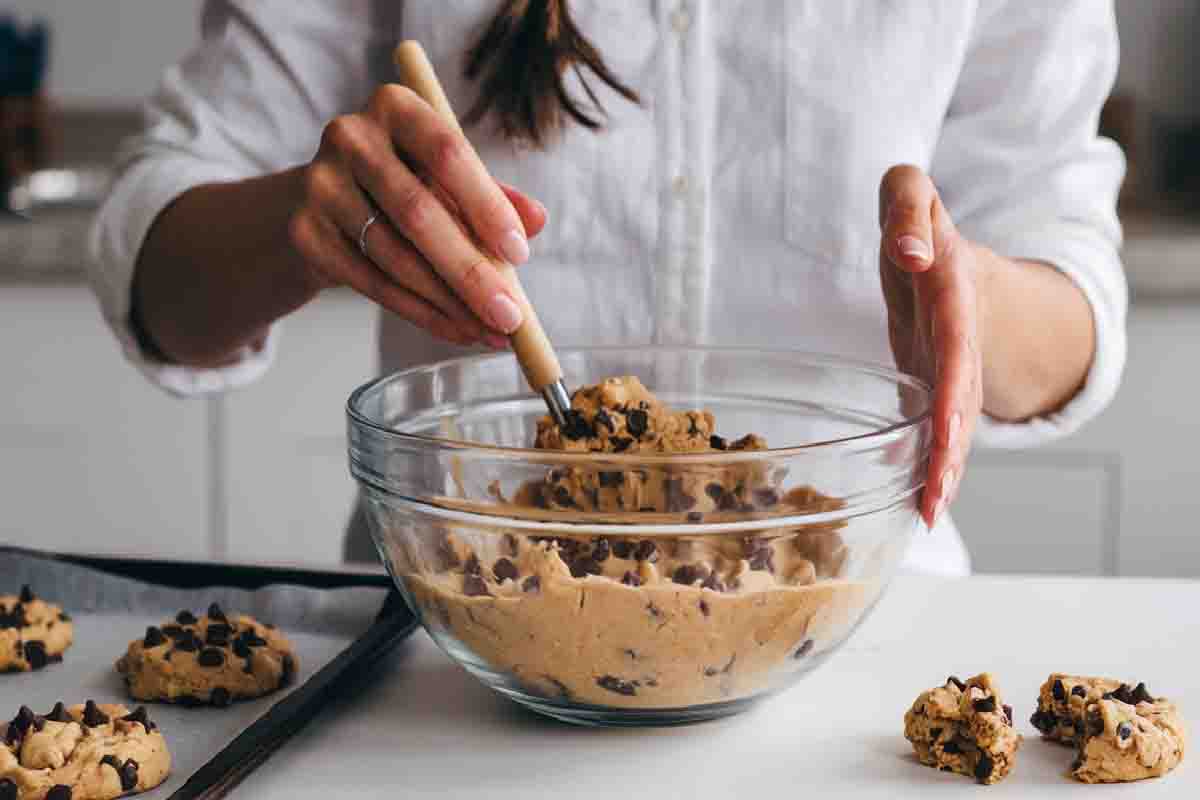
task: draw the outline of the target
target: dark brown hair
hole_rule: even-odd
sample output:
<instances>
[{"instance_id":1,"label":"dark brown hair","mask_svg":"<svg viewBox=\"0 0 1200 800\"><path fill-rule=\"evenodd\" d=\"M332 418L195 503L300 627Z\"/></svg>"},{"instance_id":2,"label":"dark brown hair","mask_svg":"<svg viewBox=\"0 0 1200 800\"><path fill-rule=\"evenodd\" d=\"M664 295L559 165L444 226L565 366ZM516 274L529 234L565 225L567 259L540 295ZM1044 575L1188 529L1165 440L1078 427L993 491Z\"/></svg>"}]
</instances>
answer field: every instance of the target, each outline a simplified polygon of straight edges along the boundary
<instances>
[{"instance_id":1,"label":"dark brown hair","mask_svg":"<svg viewBox=\"0 0 1200 800\"><path fill-rule=\"evenodd\" d=\"M499 128L506 138L542 147L564 124L568 118L592 130L600 128L605 112L583 72L585 67L617 93L634 103L640 102L637 93L618 79L608 68L599 52L581 33L571 18L567 0L504 0L503 5L479 39L467 52L466 77L480 82L480 96L464 118L466 124L475 124L491 112L495 113ZM564 83L564 76L568 68L577 75L589 102L585 104L569 94Z\"/></svg>"}]
</instances>

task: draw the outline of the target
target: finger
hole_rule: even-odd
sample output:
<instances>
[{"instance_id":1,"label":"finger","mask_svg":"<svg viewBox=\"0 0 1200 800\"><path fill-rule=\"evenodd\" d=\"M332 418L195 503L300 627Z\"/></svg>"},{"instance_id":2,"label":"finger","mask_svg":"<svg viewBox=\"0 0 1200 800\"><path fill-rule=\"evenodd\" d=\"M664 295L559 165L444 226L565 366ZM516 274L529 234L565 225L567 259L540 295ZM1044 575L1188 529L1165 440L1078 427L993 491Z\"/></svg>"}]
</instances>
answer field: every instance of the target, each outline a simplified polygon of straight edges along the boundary
<instances>
[{"instance_id":1,"label":"finger","mask_svg":"<svg viewBox=\"0 0 1200 800\"><path fill-rule=\"evenodd\" d=\"M882 179L880 187L880 224L882 232L882 251L891 262L901 269L914 272L927 271L934 261L933 210L937 196L934 185L927 175L916 166L900 165L890 168Z\"/></svg>"},{"instance_id":2,"label":"finger","mask_svg":"<svg viewBox=\"0 0 1200 800\"><path fill-rule=\"evenodd\" d=\"M332 221L310 214L302 214L292 220L291 239L302 255L328 274L336 275L339 280L380 305L439 338L459 345L468 345L476 343L462 327L456 324L426 300L396 283L352 247Z\"/></svg>"},{"instance_id":3,"label":"finger","mask_svg":"<svg viewBox=\"0 0 1200 800\"><path fill-rule=\"evenodd\" d=\"M491 176L466 137L414 92L402 86L390 85L378 89L370 104L371 111L389 134L396 149L446 190L462 213L469 228L494 255L515 266L527 261L530 253L524 224L517 210L506 194Z\"/></svg>"},{"instance_id":4,"label":"finger","mask_svg":"<svg viewBox=\"0 0 1200 800\"><path fill-rule=\"evenodd\" d=\"M375 210L368 198L348 173L332 165L315 164L308 171L308 196L356 248L362 243L366 245L365 256L402 286L436 307L447 317L460 326L471 339L476 341L484 339L489 333L483 323L449 289L416 250L395 231L386 218L381 216L364 231L364 226Z\"/></svg>"},{"instance_id":5,"label":"finger","mask_svg":"<svg viewBox=\"0 0 1200 800\"><path fill-rule=\"evenodd\" d=\"M546 209L541 203L525 194L515 187L502 181L498 181L499 185L509 199L520 216L527 236L532 238L538 235L544 227L548 217L548 213Z\"/></svg>"},{"instance_id":6,"label":"finger","mask_svg":"<svg viewBox=\"0 0 1200 800\"><path fill-rule=\"evenodd\" d=\"M354 181L365 189L403 236L409 240L452 290L481 319L498 333L509 334L515 331L523 320L520 308L513 298L504 279L434 192L420 180L396 154L383 129L359 117L337 119L327 127L325 137L350 166Z\"/></svg>"}]
</instances>

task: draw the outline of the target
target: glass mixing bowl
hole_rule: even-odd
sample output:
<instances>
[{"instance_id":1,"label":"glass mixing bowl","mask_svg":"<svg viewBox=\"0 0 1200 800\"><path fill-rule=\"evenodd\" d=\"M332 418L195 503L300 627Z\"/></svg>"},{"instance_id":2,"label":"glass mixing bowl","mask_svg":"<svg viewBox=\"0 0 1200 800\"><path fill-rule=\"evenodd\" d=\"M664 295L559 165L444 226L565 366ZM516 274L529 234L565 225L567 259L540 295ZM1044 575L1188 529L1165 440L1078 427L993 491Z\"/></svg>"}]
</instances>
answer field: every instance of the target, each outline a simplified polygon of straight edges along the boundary
<instances>
[{"instance_id":1,"label":"glass mixing bowl","mask_svg":"<svg viewBox=\"0 0 1200 800\"><path fill-rule=\"evenodd\" d=\"M569 722L612 725L675 724L731 714L793 683L829 658L877 603L920 523L917 504L928 461L930 390L919 381L882 367L793 351L670 347L584 349L559 352L568 386L576 387L610 376L636 376L669 407L710 410L728 449L685 455L562 452L530 449L545 406L528 388L512 354L471 357L399 372L359 387L348 400L349 457L375 543L396 584L431 636L452 658L495 691L540 712ZM736 439L751 432L764 437L769 449L736 450Z\"/></svg>"}]
</instances>

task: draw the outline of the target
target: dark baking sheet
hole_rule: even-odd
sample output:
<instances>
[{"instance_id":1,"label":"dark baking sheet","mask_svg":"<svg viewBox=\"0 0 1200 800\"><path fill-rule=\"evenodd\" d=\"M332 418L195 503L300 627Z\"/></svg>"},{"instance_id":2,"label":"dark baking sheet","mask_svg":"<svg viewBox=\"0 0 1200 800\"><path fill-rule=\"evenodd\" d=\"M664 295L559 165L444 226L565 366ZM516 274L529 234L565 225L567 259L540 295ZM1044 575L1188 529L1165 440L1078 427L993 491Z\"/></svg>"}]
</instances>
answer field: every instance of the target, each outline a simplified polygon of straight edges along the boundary
<instances>
[{"instance_id":1,"label":"dark baking sheet","mask_svg":"<svg viewBox=\"0 0 1200 800\"><path fill-rule=\"evenodd\" d=\"M13 714L22 703L44 713L57 699L77 703L89 698L134 706L112 665L130 641L185 606L199 612L211 602L279 624L296 646L302 667L291 687L266 697L234 704L230 709L188 708L162 704L147 704L152 717L160 723L174 759L169 781L146 796L184 800L223 797L332 699L352 691L363 682L379 659L412 632L417 623L387 576L382 574L56 554L0 546L0 593L15 593L22 584L30 584L38 595L63 606L75 620L75 642L62 663L34 673L0 675L0 717Z\"/></svg>"}]
</instances>

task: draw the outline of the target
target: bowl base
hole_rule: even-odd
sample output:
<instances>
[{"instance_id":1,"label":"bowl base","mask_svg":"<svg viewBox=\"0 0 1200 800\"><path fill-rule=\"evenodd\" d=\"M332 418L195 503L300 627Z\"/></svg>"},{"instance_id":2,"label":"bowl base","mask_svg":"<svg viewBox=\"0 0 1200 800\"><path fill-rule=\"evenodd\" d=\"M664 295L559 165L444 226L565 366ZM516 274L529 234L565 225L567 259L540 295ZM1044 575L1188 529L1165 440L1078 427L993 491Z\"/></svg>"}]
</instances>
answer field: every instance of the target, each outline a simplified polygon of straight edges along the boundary
<instances>
[{"instance_id":1,"label":"bowl base","mask_svg":"<svg viewBox=\"0 0 1200 800\"><path fill-rule=\"evenodd\" d=\"M602 706L590 706L576 703L568 704L557 701L534 697L527 694L493 686L500 693L520 705L537 713L570 724L595 727L659 727L688 725L734 715L747 710L765 696L759 695L723 702L680 708L625 709Z\"/></svg>"}]
</instances>

